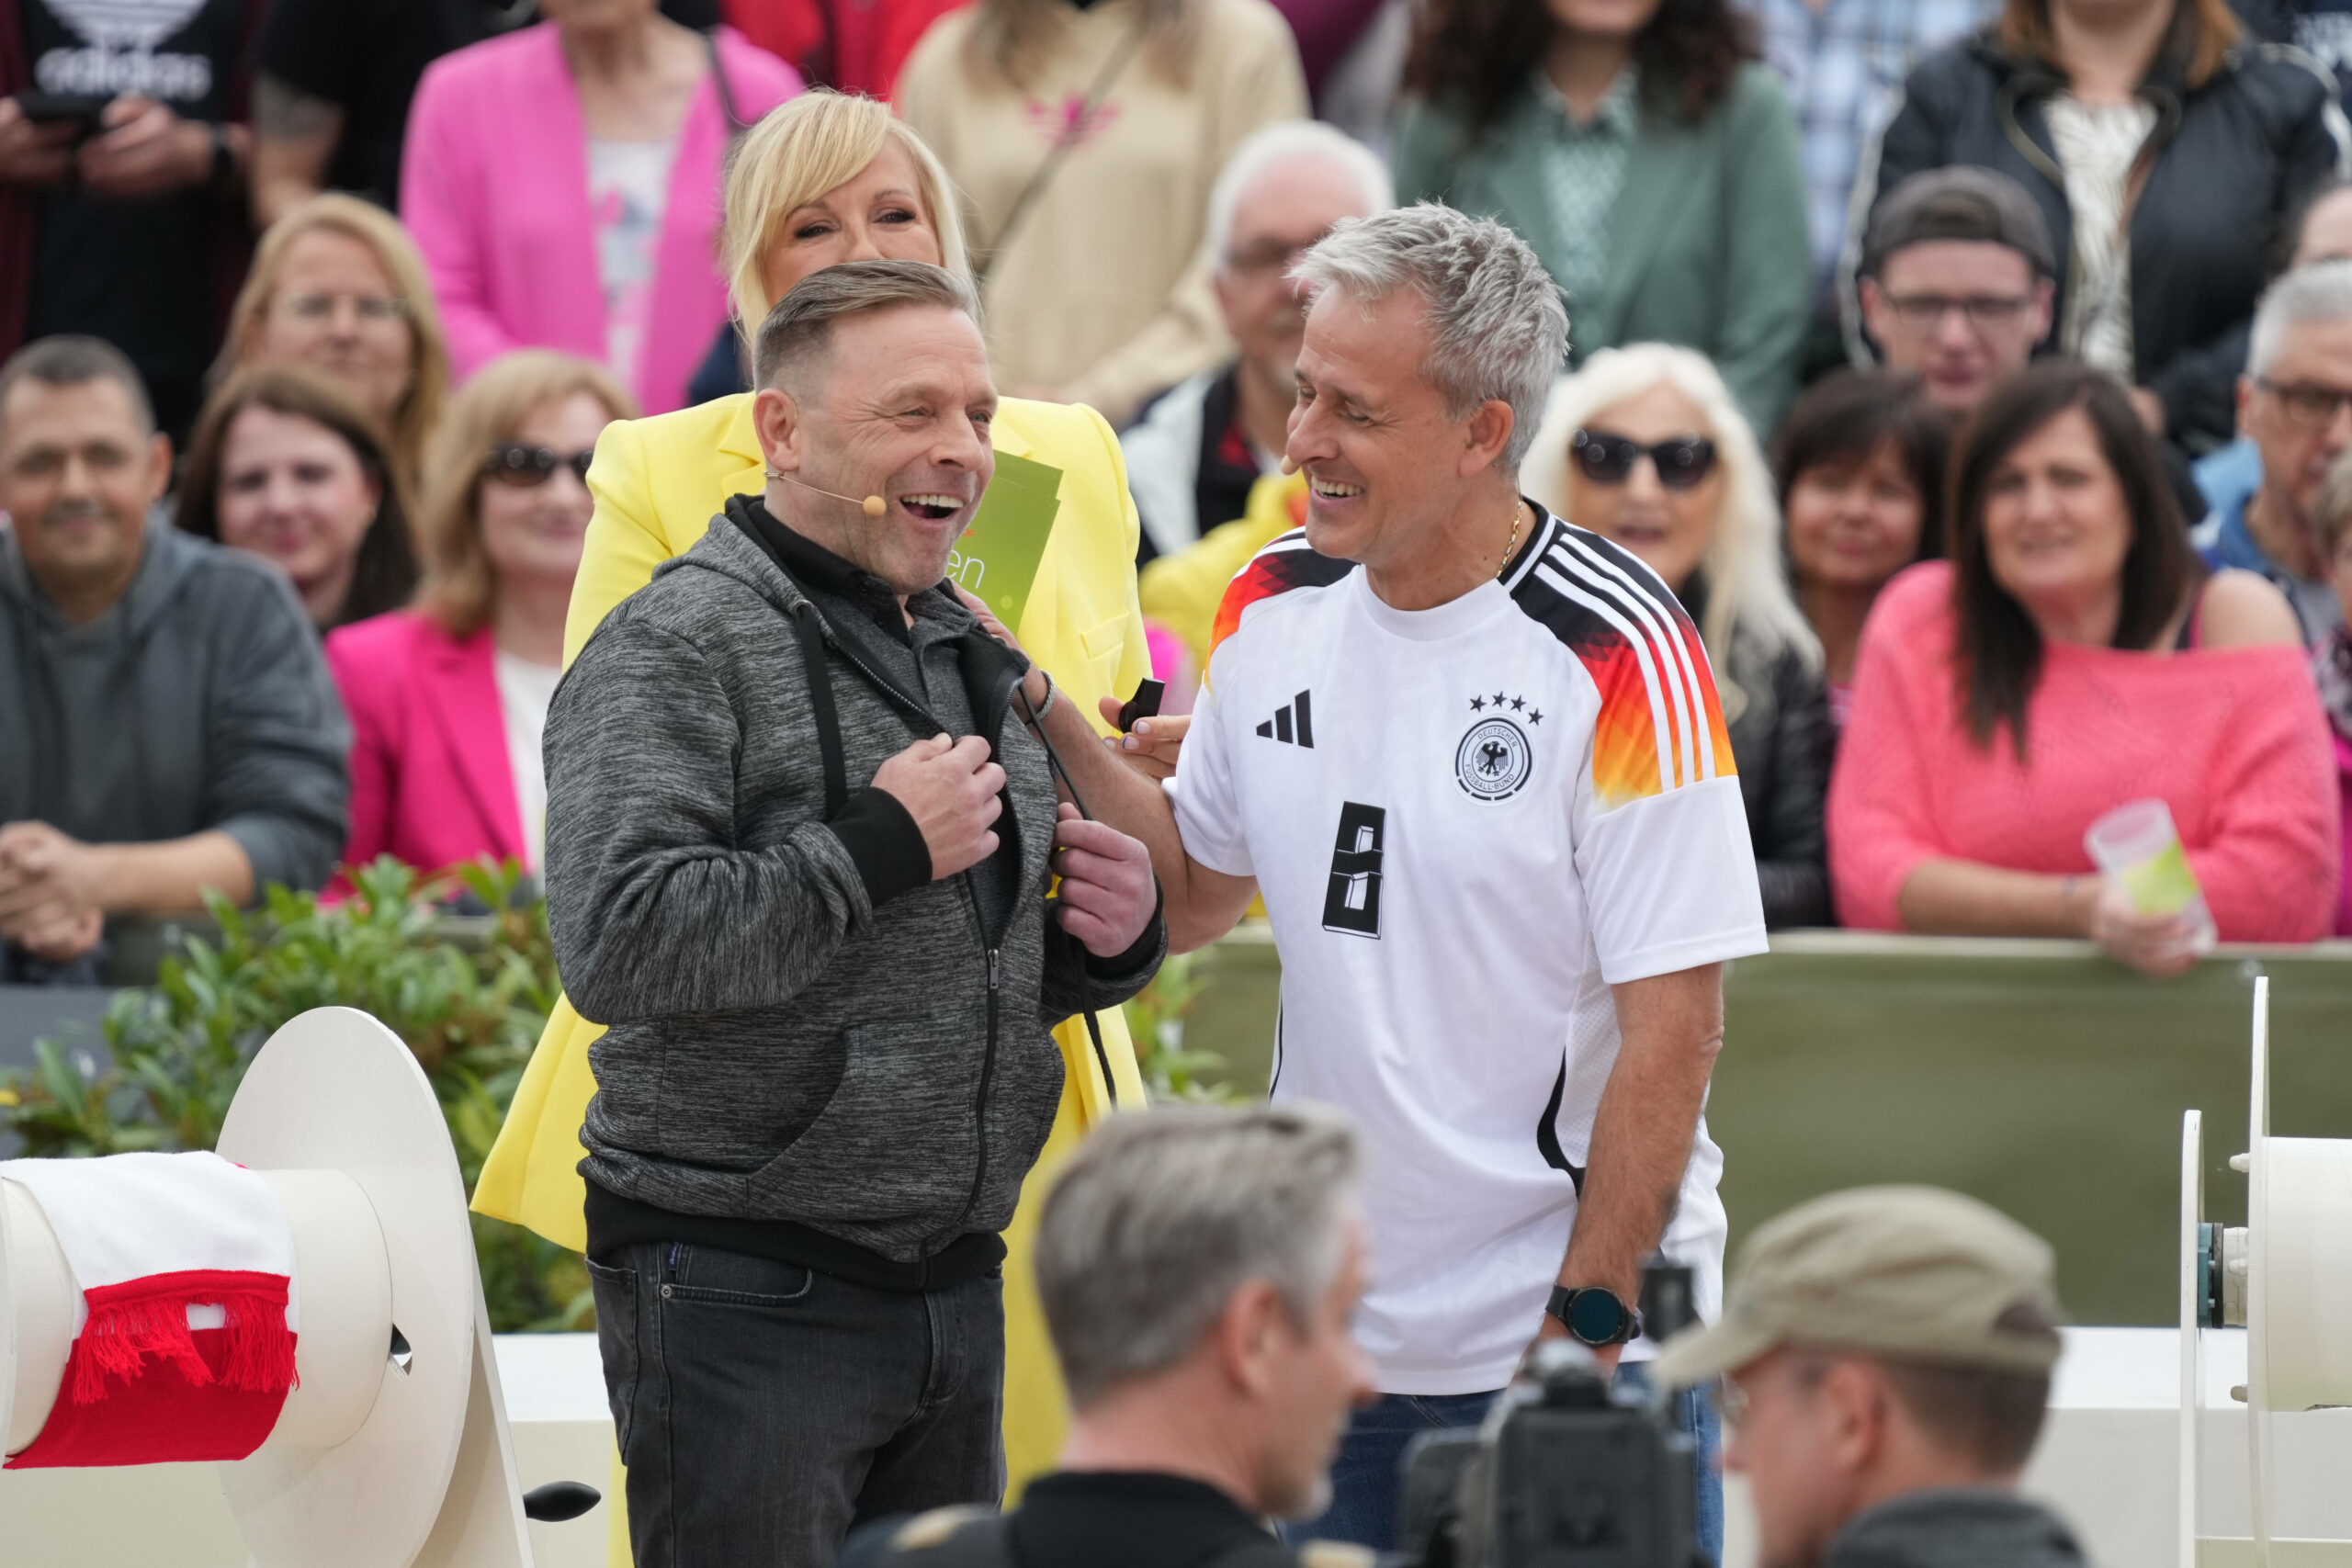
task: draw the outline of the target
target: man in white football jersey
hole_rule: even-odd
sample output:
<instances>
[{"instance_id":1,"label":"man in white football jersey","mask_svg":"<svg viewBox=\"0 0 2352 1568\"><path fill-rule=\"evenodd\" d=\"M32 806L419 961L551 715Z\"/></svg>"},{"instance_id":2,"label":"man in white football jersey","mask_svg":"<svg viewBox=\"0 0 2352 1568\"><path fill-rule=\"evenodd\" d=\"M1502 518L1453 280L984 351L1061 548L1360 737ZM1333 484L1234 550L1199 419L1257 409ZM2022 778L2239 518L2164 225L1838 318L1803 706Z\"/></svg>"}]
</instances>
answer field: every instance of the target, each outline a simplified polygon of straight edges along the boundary
<instances>
[{"instance_id":1,"label":"man in white football jersey","mask_svg":"<svg viewBox=\"0 0 2352 1568\"><path fill-rule=\"evenodd\" d=\"M1333 1509L1301 1533L1387 1546L1396 1525L1396 1462L1415 1430L1475 1423L1533 1338L1575 1335L1609 1363L1647 1359L1634 1306L1644 1258L1657 1249L1692 1268L1701 1314L1717 1310L1725 1223L1702 1108L1722 1032L1721 964L1766 946L1753 861L1727 737L1701 638L1673 596L1634 557L1521 498L1516 478L1565 345L1566 318L1531 248L1498 224L1428 204L1340 225L1298 267L1313 292L1286 457L1312 480L1306 528L1272 543L1229 587L1168 811L1147 835L1176 948L1213 941L1262 893L1284 970L1272 1096L1340 1105L1362 1128L1374 1277L1356 1320L1384 1398L1358 1415L1334 1472ZM1151 791L1057 704L1045 723L1091 806ZM1720 1554L1720 1490L1710 1463L1702 1481L1701 1535ZM1713 1415L1687 1397L1678 1416L1711 1447Z\"/></svg>"}]
</instances>

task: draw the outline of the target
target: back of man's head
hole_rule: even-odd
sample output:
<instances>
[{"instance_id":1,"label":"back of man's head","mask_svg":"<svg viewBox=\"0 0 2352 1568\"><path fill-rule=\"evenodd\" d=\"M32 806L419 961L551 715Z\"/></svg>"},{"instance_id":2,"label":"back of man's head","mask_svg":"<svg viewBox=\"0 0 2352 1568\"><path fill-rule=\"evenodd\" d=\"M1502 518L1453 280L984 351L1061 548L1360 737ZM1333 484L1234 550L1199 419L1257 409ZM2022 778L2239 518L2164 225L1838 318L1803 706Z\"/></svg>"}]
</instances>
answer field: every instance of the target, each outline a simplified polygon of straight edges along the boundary
<instances>
[{"instance_id":1,"label":"back of man's head","mask_svg":"<svg viewBox=\"0 0 2352 1568\"><path fill-rule=\"evenodd\" d=\"M41 389L77 387L103 381L119 386L129 404L141 438L154 434L153 407L140 374L126 355L100 338L79 334L61 334L41 338L26 344L0 367L0 450L7 441L6 418L20 389L28 396L38 396Z\"/></svg>"},{"instance_id":2,"label":"back of man's head","mask_svg":"<svg viewBox=\"0 0 2352 1568\"><path fill-rule=\"evenodd\" d=\"M960 276L937 265L915 261L880 259L840 264L809 274L776 302L760 326L753 341L753 386L795 390L811 369L821 368L827 360L835 325L845 319L880 310L929 306L958 310L977 320L980 310L970 283Z\"/></svg>"},{"instance_id":3,"label":"back of man's head","mask_svg":"<svg viewBox=\"0 0 2352 1568\"><path fill-rule=\"evenodd\" d=\"M1164 1371L1189 1357L1235 1290L1252 1279L1272 1282L1298 1321L1305 1323L1339 1267L1344 1236L1343 1219L1357 1160L1354 1135L1344 1123L1323 1113L1284 1107L1231 1112L1170 1106L1166 1114L1117 1119L1090 1138L1058 1179L1041 1216L1035 1263L1045 1314L1073 1404L1082 1409L1123 1382Z\"/></svg>"},{"instance_id":4,"label":"back of man's head","mask_svg":"<svg viewBox=\"0 0 2352 1568\"><path fill-rule=\"evenodd\" d=\"M1056 1185L1041 1214L1034 1260L1045 1316L1076 1414L1072 1449L1091 1439L1099 1455L1123 1445L1116 1466L1218 1474L1238 1499L1257 1513L1301 1513L1312 1504L1349 1408L1365 1393L1366 1370L1348 1337L1347 1317L1362 1282L1362 1222L1352 1195L1358 1150L1348 1123L1329 1111L1290 1106L1229 1111L1180 1106L1114 1121L1089 1137Z\"/></svg>"},{"instance_id":5,"label":"back of man's head","mask_svg":"<svg viewBox=\"0 0 2352 1568\"><path fill-rule=\"evenodd\" d=\"M2013 1488L2042 1427L2052 1371L2062 1349L2052 1252L2044 1242L1984 1203L1929 1187L1881 1187L1839 1192L1798 1207L1758 1229L1743 1247L1720 1321L1677 1337L1659 1358L1657 1376L1678 1386L1724 1377L1736 1423L1726 1461L1749 1472L1769 1568L1808 1564L1855 1514L1898 1496L1953 1487Z\"/></svg>"}]
</instances>

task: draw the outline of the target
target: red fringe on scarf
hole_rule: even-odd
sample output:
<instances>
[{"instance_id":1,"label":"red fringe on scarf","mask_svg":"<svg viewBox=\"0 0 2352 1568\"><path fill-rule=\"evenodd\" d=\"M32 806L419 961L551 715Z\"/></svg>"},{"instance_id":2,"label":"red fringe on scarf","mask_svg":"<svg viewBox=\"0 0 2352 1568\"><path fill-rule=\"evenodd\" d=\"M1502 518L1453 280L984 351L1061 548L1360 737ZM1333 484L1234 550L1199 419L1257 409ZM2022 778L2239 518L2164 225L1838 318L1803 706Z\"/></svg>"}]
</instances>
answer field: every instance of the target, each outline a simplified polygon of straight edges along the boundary
<instances>
[{"instance_id":1,"label":"red fringe on scarf","mask_svg":"<svg viewBox=\"0 0 2352 1568\"><path fill-rule=\"evenodd\" d=\"M241 1270L190 1270L152 1276L84 1292L89 1315L81 1332L71 1395L76 1404L89 1404L104 1397L109 1377L134 1380L149 1356L172 1362L193 1387L210 1386L216 1380L191 1338L187 1312L191 1305L218 1305L224 1310L229 1360L217 1382L227 1390L248 1393L280 1393L298 1385L294 1335L286 1325L288 1283L284 1276Z\"/></svg>"}]
</instances>

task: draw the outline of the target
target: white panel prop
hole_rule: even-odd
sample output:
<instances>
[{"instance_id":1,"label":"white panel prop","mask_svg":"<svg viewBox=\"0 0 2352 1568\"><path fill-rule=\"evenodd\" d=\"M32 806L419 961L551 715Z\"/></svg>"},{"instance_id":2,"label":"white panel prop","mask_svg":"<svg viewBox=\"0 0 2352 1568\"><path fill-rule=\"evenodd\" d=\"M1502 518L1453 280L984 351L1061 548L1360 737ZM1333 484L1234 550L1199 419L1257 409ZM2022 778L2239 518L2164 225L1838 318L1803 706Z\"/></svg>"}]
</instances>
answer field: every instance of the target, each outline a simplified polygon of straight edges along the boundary
<instances>
[{"instance_id":1,"label":"white panel prop","mask_svg":"<svg viewBox=\"0 0 2352 1568\"><path fill-rule=\"evenodd\" d=\"M288 1022L257 1054L225 1119L218 1152L264 1176L279 1196L294 1236L299 1379L266 1441L247 1459L216 1467L254 1568L531 1568L532 1557L458 1169L431 1086L406 1046L372 1016L349 1009L318 1009ZM56 1396L72 1343L79 1294L44 1211L25 1187L0 1179L0 1452L16 1453L34 1441Z\"/></svg>"},{"instance_id":2,"label":"white panel prop","mask_svg":"<svg viewBox=\"0 0 2352 1568\"><path fill-rule=\"evenodd\" d=\"M2352 1404L2352 1140L2277 1139L2269 1132L2268 977L2254 982L2248 1152L2230 1162L2249 1179L2248 1227L2226 1232L2203 1223L2201 1115L2191 1110L2183 1120L2178 1568L2352 1568L2352 1541L2275 1537L2276 1420L2314 1409ZM2199 1517L2203 1406L2200 1330L2241 1324L2246 1328L2247 1380L2232 1395L2245 1404L2250 1536L2215 1537L2203 1534Z\"/></svg>"}]
</instances>

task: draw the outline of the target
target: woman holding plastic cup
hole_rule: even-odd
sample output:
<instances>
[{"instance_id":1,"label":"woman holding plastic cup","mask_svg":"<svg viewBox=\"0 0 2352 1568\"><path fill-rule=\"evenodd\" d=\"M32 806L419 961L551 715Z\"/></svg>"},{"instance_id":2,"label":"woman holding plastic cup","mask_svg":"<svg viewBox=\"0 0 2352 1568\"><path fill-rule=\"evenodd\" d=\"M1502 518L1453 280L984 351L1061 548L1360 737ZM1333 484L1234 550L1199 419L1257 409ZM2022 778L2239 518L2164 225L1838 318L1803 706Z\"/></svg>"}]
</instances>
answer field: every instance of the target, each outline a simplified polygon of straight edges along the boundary
<instances>
[{"instance_id":1,"label":"woman holding plastic cup","mask_svg":"<svg viewBox=\"0 0 2352 1568\"><path fill-rule=\"evenodd\" d=\"M2154 975L2186 970L2211 941L2304 942L2326 934L2335 919L2340 829L2328 737L2291 610L2270 585L2243 571L2204 572L2189 547L2151 442L2116 383L2076 364L2052 360L2022 372L1986 400L1956 452L1950 560L1915 566L1887 586L1863 631L1852 712L1831 786L1828 815L1832 879L1841 916L1849 926L1939 933L2090 938L2120 960ZM2103 873L2086 840L2097 825Z\"/></svg>"}]
</instances>

